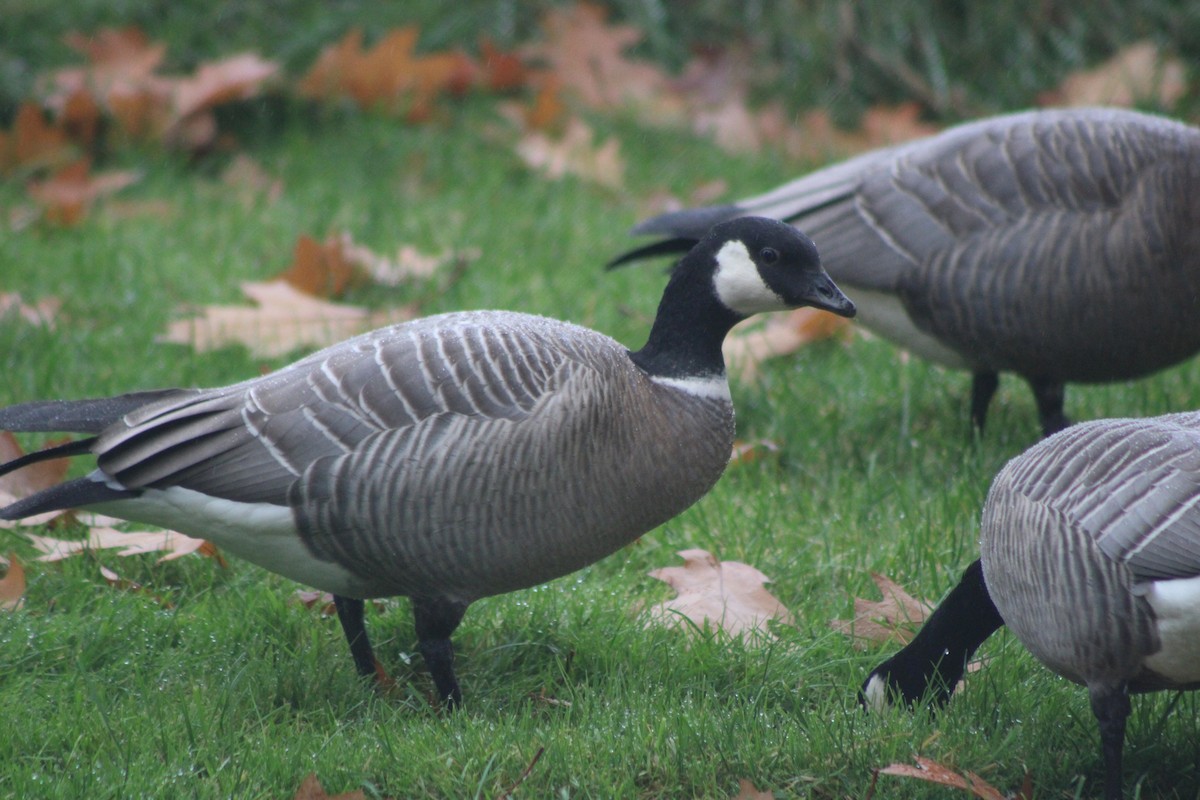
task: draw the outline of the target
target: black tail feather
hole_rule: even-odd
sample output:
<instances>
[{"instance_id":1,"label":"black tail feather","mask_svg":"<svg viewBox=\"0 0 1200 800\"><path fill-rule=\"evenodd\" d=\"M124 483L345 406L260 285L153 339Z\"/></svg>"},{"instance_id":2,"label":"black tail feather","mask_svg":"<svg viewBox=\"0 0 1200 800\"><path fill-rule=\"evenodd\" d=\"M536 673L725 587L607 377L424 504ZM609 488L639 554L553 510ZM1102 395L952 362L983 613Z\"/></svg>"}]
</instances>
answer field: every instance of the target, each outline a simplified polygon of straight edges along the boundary
<instances>
[{"instance_id":1,"label":"black tail feather","mask_svg":"<svg viewBox=\"0 0 1200 800\"><path fill-rule=\"evenodd\" d=\"M49 511L81 507L138 496L139 491L113 488L103 482L84 477L59 484L12 503L0 509L0 519L15 520Z\"/></svg>"},{"instance_id":2,"label":"black tail feather","mask_svg":"<svg viewBox=\"0 0 1200 800\"><path fill-rule=\"evenodd\" d=\"M0 409L0 430L27 432L57 432L98 433L128 413L153 402L190 390L168 389L129 393L113 397L63 401L65 400L38 401L19 404Z\"/></svg>"},{"instance_id":3,"label":"black tail feather","mask_svg":"<svg viewBox=\"0 0 1200 800\"><path fill-rule=\"evenodd\" d=\"M682 237L658 241L627 252L608 262L605 267L608 271L634 261L664 255L672 255L685 253L697 243L698 239Z\"/></svg>"},{"instance_id":4,"label":"black tail feather","mask_svg":"<svg viewBox=\"0 0 1200 800\"><path fill-rule=\"evenodd\" d=\"M98 437L90 437L86 439L74 441L32 452L11 460L0 465L0 477L29 465L54 458L74 456L90 452L91 446L97 441Z\"/></svg>"}]
</instances>

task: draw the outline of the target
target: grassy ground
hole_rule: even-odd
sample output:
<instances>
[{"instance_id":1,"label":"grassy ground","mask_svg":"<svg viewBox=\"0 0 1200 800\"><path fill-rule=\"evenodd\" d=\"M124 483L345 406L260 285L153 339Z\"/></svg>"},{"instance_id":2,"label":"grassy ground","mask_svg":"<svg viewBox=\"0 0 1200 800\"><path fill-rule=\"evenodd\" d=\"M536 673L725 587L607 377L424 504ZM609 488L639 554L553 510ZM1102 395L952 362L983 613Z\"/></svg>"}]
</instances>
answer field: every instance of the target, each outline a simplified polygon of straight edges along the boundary
<instances>
[{"instance_id":1,"label":"grassy ground","mask_svg":"<svg viewBox=\"0 0 1200 800\"><path fill-rule=\"evenodd\" d=\"M338 624L288 600L296 585L240 562L224 570L208 559L84 558L31 567L25 609L0 619L0 797L166 796L288 798L311 770L332 793L357 789L378 797L498 797L515 784L540 748L546 750L515 794L530 797L728 797L743 777L781 797L863 798L877 767L921 755L968 770L1014 792L1027 769L1041 798L1093 796L1100 777L1097 733L1083 691L1049 675L1004 634L985 648L993 661L942 715L864 715L854 703L858 682L892 647L860 652L828 623L850 615L854 596L873 596L869 572L883 571L919 595L938 597L975 556L978 508L994 471L1037 438L1036 414L1026 388L1009 378L998 395L987 434L974 442L966 425L968 377L900 359L885 342L858 338L848 345L828 342L768 366L758 383L734 386L741 438L770 438L781 445L780 457L732 469L709 496L675 520L590 569L536 589L478 602L455 637L467 708L450 717L429 710L428 687L405 601L367 618L381 657L404 686L397 697L379 698L356 680ZM0 237L0 290L63 297L64 317L52 332L0 319L0 402L236 381L268 366L236 349L202 355L154 342L179 305L237 301L237 281L267 277L285 266L296 235L343 228L375 250L477 246L485 252L463 281L424 309L510 308L572 319L639 345L657 302L663 275L651 266L604 275L599 266L625 245L637 198L660 186L679 192L719 175L730 182L729 199L773 185L797 166L729 156L704 143L596 119L602 132L620 135L630 167L626 194L575 182L550 183L529 173L507 149L478 135L490 110L468 104L438 127L416 129L373 117L309 118L297 112L240 130L248 151L286 184L277 204L247 211L212 179L220 163L189 166L148 153L120 153L118 164L147 170L127 198L167 201L169 216L126 219L99 213L77 230L30 230ZM633 608L670 594L647 574L690 546L759 566L798 621L769 646L751 647L716 639L688 644L678 633L645 628ZM1127 775L1145 797L1197 797L1200 733L1194 695L1136 699L1128 740ZM1200 367L1193 363L1129 385L1071 388L1067 411L1076 418L1160 413L1197 406ZM171 600L173 608L103 585L97 559ZM878 798L945 797L946 790L881 776ZM377 291L356 299L373 304L403 303L408 294ZM0 549L33 555L20 536L0 531ZM0 186L0 205L7 207L19 192Z\"/></svg>"}]
</instances>

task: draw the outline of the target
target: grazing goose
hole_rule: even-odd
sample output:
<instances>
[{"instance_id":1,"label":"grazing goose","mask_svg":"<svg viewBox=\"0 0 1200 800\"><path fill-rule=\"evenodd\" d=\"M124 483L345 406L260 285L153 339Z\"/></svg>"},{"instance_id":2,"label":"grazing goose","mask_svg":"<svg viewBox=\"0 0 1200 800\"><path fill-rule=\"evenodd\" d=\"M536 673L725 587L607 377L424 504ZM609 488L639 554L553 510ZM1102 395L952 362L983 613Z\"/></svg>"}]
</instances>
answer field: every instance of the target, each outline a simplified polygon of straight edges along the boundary
<instances>
[{"instance_id":1,"label":"grazing goose","mask_svg":"<svg viewBox=\"0 0 1200 800\"><path fill-rule=\"evenodd\" d=\"M404 595L411 598L419 646L441 699L460 703L450 636L475 599L539 584L594 562L683 511L712 488L730 458L734 417L721 351L722 338L735 323L761 311L809 305L852 317L855 308L823 271L813 242L790 226L762 218L743 218L717 226L680 261L670 278L645 347L633 353L600 333L560 321L503 311L449 313L378 330L328 348L263 377L216 389L152 391L94 400L33 402L0 410L0 430L85 432L92 437L31 454L0 467L0 474L44 458L90 453L97 457L96 471L0 508L0 518L11 520L54 509L82 507L203 537L264 568L332 593L357 670L366 677L377 672L363 620L363 598Z\"/></svg>"},{"instance_id":2,"label":"grazing goose","mask_svg":"<svg viewBox=\"0 0 1200 800\"><path fill-rule=\"evenodd\" d=\"M1158 117L1115 109L1039 110L981 120L920 140L867 153L802 177L763 195L728 205L669 213L640 223L633 232L670 237L619 256L612 266L643 257L685 250L715 222L749 214L781 219L802 228L818 244L826 270L856 300L864 326L937 364L973 372L971 419L981 429L1001 372L1016 372L1031 385L1045 436L1069 425L1063 409L1064 383L1120 381L1141 376L1186 359L1200 347L1200 130Z\"/></svg>"},{"instance_id":3,"label":"grazing goose","mask_svg":"<svg viewBox=\"0 0 1200 800\"><path fill-rule=\"evenodd\" d=\"M864 686L864 699L874 705L885 703L889 691L911 704L930 687L935 701L945 701L974 649L1005 622L1032 654L1061 676L1087 686L1100 731L1105 768L1105 797L1111 800L1121 797L1121 759L1130 692L1200 688L1200 411L1145 419L1102 420L1075 426L1043 441L1008 463L993 482L981 519L981 556L911 644L872 673Z\"/></svg>"}]
</instances>

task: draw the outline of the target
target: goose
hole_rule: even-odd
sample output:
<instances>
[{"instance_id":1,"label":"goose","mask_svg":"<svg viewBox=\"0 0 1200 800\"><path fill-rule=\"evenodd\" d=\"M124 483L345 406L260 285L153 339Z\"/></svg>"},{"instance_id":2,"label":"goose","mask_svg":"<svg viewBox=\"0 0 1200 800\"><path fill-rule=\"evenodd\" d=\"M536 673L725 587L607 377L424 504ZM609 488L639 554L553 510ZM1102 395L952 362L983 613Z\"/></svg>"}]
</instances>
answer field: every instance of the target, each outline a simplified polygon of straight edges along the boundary
<instances>
[{"instance_id":1,"label":"goose","mask_svg":"<svg viewBox=\"0 0 1200 800\"><path fill-rule=\"evenodd\" d=\"M809 174L765 194L725 205L669 213L643 221L632 232L667 237L622 254L609 267L645 257L682 251L717 222L749 214L781 219L802 228L819 245L827 272L857 301L862 325L931 362L973 373L970 419L981 431L1002 371L1019 374L1032 388L1044 436L1069 425L1064 409L1065 384L1120 381L1140 377L1186 359L1200 349L1200 143L1200 130L1160 117L1125 110L1092 108L1031 111L973 121L920 140L869 152Z\"/></svg>"},{"instance_id":2,"label":"goose","mask_svg":"<svg viewBox=\"0 0 1200 800\"><path fill-rule=\"evenodd\" d=\"M91 437L32 453L0 466L0 474L49 457L93 454L97 465L91 474L45 489L0 509L0 518L12 520L51 510L81 507L202 537L263 568L331 593L358 673L381 677L363 620L365 598L409 596L419 647L440 699L452 707L461 703L450 638L471 601L543 583L597 561L685 510L714 486L730 457L735 422L720 344L732 325L758 312L808 305L851 317L856 308L823 271L813 242L789 225L761 218L742 218L716 226L675 266L645 345L633 353L603 334L562 321L507 311L454 312L383 328L325 349L267 375L221 388L155 390L90 400L30 402L0 410L0 430L71 431Z\"/></svg>"},{"instance_id":3,"label":"goose","mask_svg":"<svg viewBox=\"0 0 1200 800\"><path fill-rule=\"evenodd\" d=\"M908 647L873 671L862 688L867 705L884 705L890 695L912 704L930 690L933 703L945 703L971 654L990 634L1005 624L1037 659L1059 675L1086 686L1100 732L1107 800L1122 796L1122 753L1131 692L1200 688L1200 411L1143 419L1115 419L1081 423L1047 439L1010 461L995 478L985 502L981 523L981 559L970 566L959 583Z\"/></svg>"}]
</instances>

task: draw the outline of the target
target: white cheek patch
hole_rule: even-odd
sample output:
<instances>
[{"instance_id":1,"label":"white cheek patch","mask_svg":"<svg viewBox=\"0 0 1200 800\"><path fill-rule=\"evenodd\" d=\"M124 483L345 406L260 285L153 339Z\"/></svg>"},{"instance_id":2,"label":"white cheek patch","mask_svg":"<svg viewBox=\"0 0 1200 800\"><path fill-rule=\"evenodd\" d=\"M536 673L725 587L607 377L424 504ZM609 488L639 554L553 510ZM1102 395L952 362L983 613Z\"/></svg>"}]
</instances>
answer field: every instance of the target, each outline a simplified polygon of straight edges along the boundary
<instances>
[{"instance_id":1,"label":"white cheek patch","mask_svg":"<svg viewBox=\"0 0 1200 800\"><path fill-rule=\"evenodd\" d=\"M743 241L733 240L724 244L716 256L718 266L713 278L716 295L724 305L742 315L747 316L766 311L784 310L791 307L764 283Z\"/></svg>"}]
</instances>

